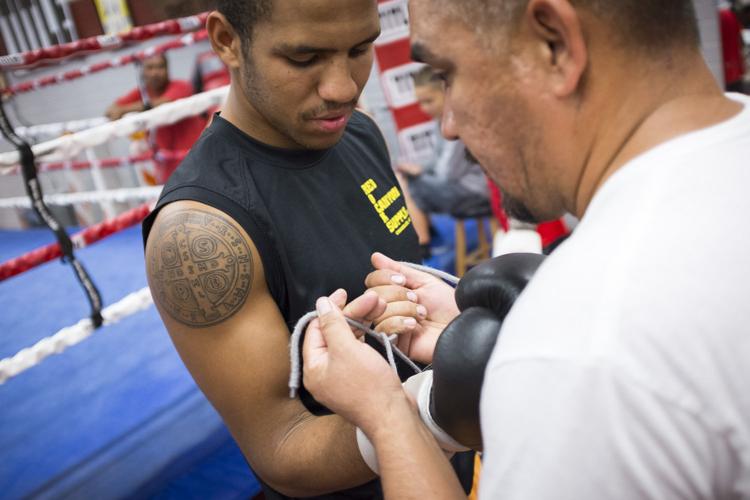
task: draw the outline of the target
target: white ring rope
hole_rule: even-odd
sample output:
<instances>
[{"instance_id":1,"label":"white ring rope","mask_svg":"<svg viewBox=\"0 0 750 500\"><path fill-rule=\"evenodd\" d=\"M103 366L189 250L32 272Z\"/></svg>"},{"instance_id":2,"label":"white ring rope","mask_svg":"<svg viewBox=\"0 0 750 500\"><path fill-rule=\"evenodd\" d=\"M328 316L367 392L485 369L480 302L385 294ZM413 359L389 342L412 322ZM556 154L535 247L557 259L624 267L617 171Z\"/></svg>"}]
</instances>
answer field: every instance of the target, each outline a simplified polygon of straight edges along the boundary
<instances>
[{"instance_id":1,"label":"white ring rope","mask_svg":"<svg viewBox=\"0 0 750 500\"><path fill-rule=\"evenodd\" d=\"M75 133L105 124L109 121L106 117L95 117L93 118L55 123L39 124L26 127L20 126L15 128L15 132L22 138L36 140L43 139L48 140L53 138L57 138L67 133Z\"/></svg>"},{"instance_id":2,"label":"white ring rope","mask_svg":"<svg viewBox=\"0 0 750 500\"><path fill-rule=\"evenodd\" d=\"M68 348L81 342L90 336L95 331L91 318L84 318L74 325L62 329L53 335L38 342L30 348L23 349L13 356L0 360L0 384L4 383L9 379L38 364L46 358L54 354L60 354ZM146 309L154 303L148 287L146 287L125 297L118 302L107 307L101 312L105 325L112 325L129 316Z\"/></svg>"},{"instance_id":3,"label":"white ring rope","mask_svg":"<svg viewBox=\"0 0 750 500\"><path fill-rule=\"evenodd\" d=\"M158 198L164 186L144 186L146 187L125 188L102 191L96 191L72 193L62 193L45 195L44 200L47 205L69 205L85 203L118 202L126 202L134 200L146 200L154 198ZM5 208L31 208L31 201L27 196L0 199L0 209Z\"/></svg>"},{"instance_id":4,"label":"white ring rope","mask_svg":"<svg viewBox=\"0 0 750 500\"><path fill-rule=\"evenodd\" d=\"M114 138L126 137L136 132L174 123L188 117L198 115L216 106L222 105L228 93L229 86L225 86L171 102L163 104L145 112L130 114L118 120L101 125L72 135L68 135L32 146L32 150L37 158L42 158L46 161L61 161L72 158L84 150L107 142ZM0 165L13 166L19 162L19 155L17 151L0 154Z\"/></svg>"}]
</instances>

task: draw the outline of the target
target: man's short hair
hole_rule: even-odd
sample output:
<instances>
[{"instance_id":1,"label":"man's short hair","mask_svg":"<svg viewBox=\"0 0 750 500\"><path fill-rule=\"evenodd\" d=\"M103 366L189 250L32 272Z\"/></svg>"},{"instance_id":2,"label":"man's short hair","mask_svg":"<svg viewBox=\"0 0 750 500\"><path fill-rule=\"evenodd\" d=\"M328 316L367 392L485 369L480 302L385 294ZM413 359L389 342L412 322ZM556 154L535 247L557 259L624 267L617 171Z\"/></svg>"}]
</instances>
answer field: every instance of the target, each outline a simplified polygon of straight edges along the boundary
<instances>
[{"instance_id":1,"label":"man's short hair","mask_svg":"<svg viewBox=\"0 0 750 500\"><path fill-rule=\"evenodd\" d=\"M610 25L612 34L627 48L651 52L668 49L687 44L698 48L700 44L700 34L692 0L569 0L574 7L587 10ZM528 4L527 0L439 0L441 8L459 15L470 26L477 26L486 33L492 25L497 26L498 21L512 25L514 21L518 20Z\"/></svg>"},{"instance_id":2,"label":"man's short hair","mask_svg":"<svg viewBox=\"0 0 750 500\"><path fill-rule=\"evenodd\" d=\"M253 29L258 22L268 20L271 15L273 0L216 0L216 8L220 13L224 15L240 38L243 50L247 49L252 41Z\"/></svg>"},{"instance_id":3,"label":"man's short hair","mask_svg":"<svg viewBox=\"0 0 750 500\"><path fill-rule=\"evenodd\" d=\"M417 72L413 74L414 85L417 87L423 87L428 86L433 87L437 89L442 89L442 81L438 79L435 71L429 66L422 66Z\"/></svg>"}]
</instances>

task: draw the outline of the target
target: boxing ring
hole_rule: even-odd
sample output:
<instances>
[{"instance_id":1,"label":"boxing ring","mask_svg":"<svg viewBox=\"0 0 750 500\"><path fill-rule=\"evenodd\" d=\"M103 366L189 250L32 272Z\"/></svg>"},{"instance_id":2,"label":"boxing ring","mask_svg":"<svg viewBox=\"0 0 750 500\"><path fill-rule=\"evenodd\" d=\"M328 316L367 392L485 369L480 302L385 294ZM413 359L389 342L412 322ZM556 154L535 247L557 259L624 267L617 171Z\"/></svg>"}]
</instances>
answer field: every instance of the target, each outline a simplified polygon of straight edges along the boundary
<instances>
[{"instance_id":1,"label":"boxing ring","mask_svg":"<svg viewBox=\"0 0 750 500\"><path fill-rule=\"evenodd\" d=\"M66 228L68 241L57 241L50 229L0 230L0 303L4 306L0 322L0 490L2 498L252 498L261 488L216 412L202 395L179 358L156 311L146 284L140 223L151 210L161 190L147 173L155 162L181 159L187 152L139 148L125 156L102 157L101 146L139 136L150 130L219 108L229 89L221 87L110 122L102 117L11 128L18 140L28 145L35 161L24 160L23 149L0 153L0 177L37 188L45 184L45 176L60 175L68 189L49 195L0 197L0 210L35 210L44 221L51 207L72 207L82 227ZM148 57L206 41L204 14L137 28L116 36L97 37L29 53L0 57L0 71L24 70L23 77L0 90L6 102L50 87L85 81L87 76L134 65ZM445 271L453 268L453 219L447 216L433 217L440 248L426 264ZM145 49L58 71L56 65L75 63L81 56L114 51L152 39L159 43ZM113 170L129 172L140 181L135 185L108 185L104 173ZM55 73L34 77L35 69L52 67ZM71 254L82 267L72 276ZM71 98L86 98L71 91ZM476 235L468 243L476 247Z\"/></svg>"},{"instance_id":2,"label":"boxing ring","mask_svg":"<svg viewBox=\"0 0 750 500\"><path fill-rule=\"evenodd\" d=\"M0 198L0 210L27 209L33 204L42 215L55 206L74 207L79 214L103 213L104 217L82 228L68 228L71 249L98 293L103 325L95 329L96 303L73 276L65 248L48 229L0 230L0 300L2 304L0 349L0 490L2 498L252 498L261 489L221 420L194 383L177 354L154 307L146 284L140 223L150 211L162 187L143 182L136 186L105 186L102 169L132 169L139 178L149 163L165 158L181 158L185 151L144 151L126 157L100 158L94 153L96 146L208 111L222 103L228 89L220 88L111 122L98 119L15 129L23 140L51 139L31 145L39 179L51 172L84 172L92 176L95 190L57 193L33 201L25 196ZM74 59L80 55L112 50L158 36L178 35L168 42L102 63L10 85L2 91L6 98L59 84L204 40L204 14L135 29L122 35L85 40L32 53L0 58L0 70L28 69ZM29 183L18 151L0 153L0 175Z\"/></svg>"}]
</instances>

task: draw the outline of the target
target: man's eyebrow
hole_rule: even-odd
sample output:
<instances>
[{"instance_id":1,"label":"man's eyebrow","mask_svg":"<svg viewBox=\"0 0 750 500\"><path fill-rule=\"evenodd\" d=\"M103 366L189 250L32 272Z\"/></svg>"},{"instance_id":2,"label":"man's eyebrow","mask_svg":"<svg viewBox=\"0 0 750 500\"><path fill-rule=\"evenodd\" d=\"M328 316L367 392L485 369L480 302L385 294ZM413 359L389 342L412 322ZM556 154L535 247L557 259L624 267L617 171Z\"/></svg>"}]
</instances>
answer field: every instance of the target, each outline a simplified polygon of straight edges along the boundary
<instances>
[{"instance_id":1,"label":"man's eyebrow","mask_svg":"<svg viewBox=\"0 0 750 500\"><path fill-rule=\"evenodd\" d=\"M274 51L279 53L290 54L324 53L331 53L339 51L335 48L306 45L295 45L283 43L275 47ZM380 30L379 30L365 39L355 44L352 48L372 43L380 36Z\"/></svg>"},{"instance_id":2,"label":"man's eyebrow","mask_svg":"<svg viewBox=\"0 0 750 500\"><path fill-rule=\"evenodd\" d=\"M434 66L444 66L449 64L448 61L434 54L425 46L419 42L413 42L411 46L411 59L416 62L425 63Z\"/></svg>"}]
</instances>

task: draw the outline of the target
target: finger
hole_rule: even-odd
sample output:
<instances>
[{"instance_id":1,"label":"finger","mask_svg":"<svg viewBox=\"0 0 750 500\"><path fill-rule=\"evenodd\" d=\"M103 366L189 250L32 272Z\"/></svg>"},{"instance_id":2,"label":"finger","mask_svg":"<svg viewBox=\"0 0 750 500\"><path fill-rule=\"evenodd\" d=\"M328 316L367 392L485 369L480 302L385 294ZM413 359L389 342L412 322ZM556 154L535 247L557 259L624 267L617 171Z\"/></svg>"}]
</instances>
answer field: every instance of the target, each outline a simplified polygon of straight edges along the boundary
<instances>
[{"instance_id":1,"label":"finger","mask_svg":"<svg viewBox=\"0 0 750 500\"><path fill-rule=\"evenodd\" d=\"M404 274L388 269L376 270L368 274L365 279L365 286L369 289L374 289L383 286L402 288L405 293L417 288L423 284L427 283L433 277L419 271L413 271L416 273L420 273L424 275L424 279L420 281L416 279L408 279ZM418 301L417 297L415 293L409 300ZM403 269L410 270L406 266L402 266Z\"/></svg>"},{"instance_id":2,"label":"finger","mask_svg":"<svg viewBox=\"0 0 750 500\"><path fill-rule=\"evenodd\" d=\"M369 320L380 315L385 310L384 301L382 303L377 293L370 291L366 291L364 294L350 302L343 310L344 315L352 319L361 321L364 320Z\"/></svg>"},{"instance_id":3,"label":"finger","mask_svg":"<svg viewBox=\"0 0 750 500\"><path fill-rule=\"evenodd\" d=\"M316 310L318 314L318 320L324 341L327 346L329 351L333 352L342 350L346 350L350 343L356 342L354 334L346 321L342 312L328 297L321 297L316 302Z\"/></svg>"},{"instance_id":4,"label":"finger","mask_svg":"<svg viewBox=\"0 0 750 500\"><path fill-rule=\"evenodd\" d=\"M402 334L397 337L395 345L401 352L409 356L410 348L412 342L413 336L412 334Z\"/></svg>"},{"instance_id":5,"label":"finger","mask_svg":"<svg viewBox=\"0 0 750 500\"><path fill-rule=\"evenodd\" d=\"M400 286L387 284L388 285L380 285L368 286L368 290L374 292L386 302L388 303L395 302L402 302L400 301L417 303L419 301L417 293L404 287ZM382 273L382 271L378 271L370 274ZM375 281L380 278L374 277ZM386 273L390 273L387 270Z\"/></svg>"},{"instance_id":6,"label":"finger","mask_svg":"<svg viewBox=\"0 0 750 500\"><path fill-rule=\"evenodd\" d=\"M408 317L412 318L416 321L424 320L427 316L427 310L423 305L403 301L397 302L388 303L386 309L382 315L374 319L374 323L378 324L391 317Z\"/></svg>"},{"instance_id":7,"label":"finger","mask_svg":"<svg viewBox=\"0 0 750 500\"><path fill-rule=\"evenodd\" d=\"M393 334L402 335L409 335L417 333L420 331L419 323L413 317L393 316L375 324L373 328L375 331L384 333L389 336Z\"/></svg>"},{"instance_id":8,"label":"finger","mask_svg":"<svg viewBox=\"0 0 750 500\"><path fill-rule=\"evenodd\" d=\"M376 252L371 257L371 261L376 270L386 270L395 271L394 275L391 279L393 283L406 286L408 288L416 288L437 279L431 275L404 265L380 253ZM403 277L403 282L399 283L399 276Z\"/></svg>"},{"instance_id":9,"label":"finger","mask_svg":"<svg viewBox=\"0 0 750 500\"><path fill-rule=\"evenodd\" d=\"M368 291L364 294L353 301L346 306L343 311L344 315L352 319L369 327L374 319L380 316L385 312L387 305L385 301L378 297L376 293ZM352 328L357 337L363 336L366 332L360 329Z\"/></svg>"},{"instance_id":10,"label":"finger","mask_svg":"<svg viewBox=\"0 0 750 500\"><path fill-rule=\"evenodd\" d=\"M345 306L347 298L347 294L346 290L342 289L338 289L329 296L331 300L337 307L342 308Z\"/></svg>"},{"instance_id":11,"label":"finger","mask_svg":"<svg viewBox=\"0 0 750 500\"><path fill-rule=\"evenodd\" d=\"M315 366L322 355L327 351L327 347L321 331L319 323L317 319L314 319L307 327L302 347L302 353L304 364L305 366L310 367Z\"/></svg>"},{"instance_id":12,"label":"finger","mask_svg":"<svg viewBox=\"0 0 750 500\"><path fill-rule=\"evenodd\" d=\"M365 279L365 286L369 289L371 289L383 286L394 286L404 288L406 281L405 277L400 273L391 269L379 269L381 270L376 270L368 274Z\"/></svg>"}]
</instances>

